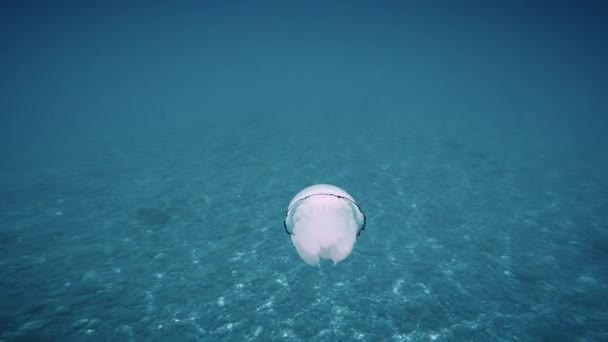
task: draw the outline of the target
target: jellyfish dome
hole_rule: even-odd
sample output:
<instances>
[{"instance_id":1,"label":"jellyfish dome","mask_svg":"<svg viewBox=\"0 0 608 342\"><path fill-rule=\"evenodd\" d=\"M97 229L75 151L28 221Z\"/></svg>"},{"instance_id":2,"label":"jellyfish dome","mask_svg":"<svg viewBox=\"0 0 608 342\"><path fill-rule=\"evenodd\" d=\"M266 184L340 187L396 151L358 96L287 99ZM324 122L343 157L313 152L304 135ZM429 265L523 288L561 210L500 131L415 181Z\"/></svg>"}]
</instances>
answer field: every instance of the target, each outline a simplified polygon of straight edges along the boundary
<instances>
[{"instance_id":1,"label":"jellyfish dome","mask_svg":"<svg viewBox=\"0 0 608 342\"><path fill-rule=\"evenodd\" d=\"M303 261L313 266L318 265L321 259L331 259L336 264L347 258L351 253L357 238L365 227L366 218L360 207L350 195L342 189L332 185L324 184L318 184L306 188L299 192L291 201L288 207L284 223L285 230L291 237L292 242L297 252Z\"/></svg>"}]
</instances>

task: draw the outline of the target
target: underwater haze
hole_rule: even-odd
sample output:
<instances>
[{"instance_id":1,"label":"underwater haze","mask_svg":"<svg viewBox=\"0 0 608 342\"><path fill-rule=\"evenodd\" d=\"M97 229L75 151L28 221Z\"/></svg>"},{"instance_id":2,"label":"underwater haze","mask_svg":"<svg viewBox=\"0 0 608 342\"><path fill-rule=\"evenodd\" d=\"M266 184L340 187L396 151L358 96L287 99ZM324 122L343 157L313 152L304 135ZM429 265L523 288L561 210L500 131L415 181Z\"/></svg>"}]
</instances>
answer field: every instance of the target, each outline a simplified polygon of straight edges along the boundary
<instances>
[{"instance_id":1,"label":"underwater haze","mask_svg":"<svg viewBox=\"0 0 608 342\"><path fill-rule=\"evenodd\" d=\"M201 1L156 2L7 0L0 3L0 341L608 341L608 4L602 1ZM325 259L316 268L302 261L282 225L290 200L302 189L318 183L334 184L352 195L368 220L349 257L336 265Z\"/></svg>"}]
</instances>

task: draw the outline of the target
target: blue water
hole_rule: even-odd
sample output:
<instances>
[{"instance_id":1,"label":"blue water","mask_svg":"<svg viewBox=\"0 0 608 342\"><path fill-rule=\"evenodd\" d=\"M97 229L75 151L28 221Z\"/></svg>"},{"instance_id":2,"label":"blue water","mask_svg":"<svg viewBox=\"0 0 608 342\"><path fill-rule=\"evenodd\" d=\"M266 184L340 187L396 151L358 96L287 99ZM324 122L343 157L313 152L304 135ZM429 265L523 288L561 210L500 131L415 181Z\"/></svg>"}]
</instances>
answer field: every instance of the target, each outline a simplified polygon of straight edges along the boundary
<instances>
[{"instance_id":1,"label":"blue water","mask_svg":"<svg viewBox=\"0 0 608 342\"><path fill-rule=\"evenodd\" d=\"M178 5L2 1L0 13L0 341L608 341L608 81L608 8L595 2L372 2L356 1L292 2L182 2ZM288 204L297 191L316 183L332 183L351 193L369 220L350 257L335 267L328 261L317 268L308 266L298 256L281 224Z\"/></svg>"}]
</instances>

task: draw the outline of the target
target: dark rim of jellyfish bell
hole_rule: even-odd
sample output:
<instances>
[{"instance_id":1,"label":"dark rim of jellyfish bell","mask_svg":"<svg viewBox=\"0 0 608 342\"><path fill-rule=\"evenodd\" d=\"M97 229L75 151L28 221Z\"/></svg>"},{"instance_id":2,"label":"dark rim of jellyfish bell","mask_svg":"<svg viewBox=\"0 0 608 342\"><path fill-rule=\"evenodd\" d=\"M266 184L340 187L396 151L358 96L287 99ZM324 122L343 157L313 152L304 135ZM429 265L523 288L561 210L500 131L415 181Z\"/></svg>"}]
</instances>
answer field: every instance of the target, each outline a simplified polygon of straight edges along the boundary
<instances>
[{"instance_id":1,"label":"dark rim of jellyfish bell","mask_svg":"<svg viewBox=\"0 0 608 342\"><path fill-rule=\"evenodd\" d=\"M347 197L329 193L319 193L317 194L312 194L299 199L292 204L286 211L285 217L283 223L285 230L288 235L293 235L293 233L289 232L286 221L288 218L291 209L297 204L311 197L320 196L331 196L348 201L349 202L356 206L359 211L363 217L363 224L357 232L357 238L361 233L365 229L367 221L366 216L360 206L354 201Z\"/></svg>"}]
</instances>

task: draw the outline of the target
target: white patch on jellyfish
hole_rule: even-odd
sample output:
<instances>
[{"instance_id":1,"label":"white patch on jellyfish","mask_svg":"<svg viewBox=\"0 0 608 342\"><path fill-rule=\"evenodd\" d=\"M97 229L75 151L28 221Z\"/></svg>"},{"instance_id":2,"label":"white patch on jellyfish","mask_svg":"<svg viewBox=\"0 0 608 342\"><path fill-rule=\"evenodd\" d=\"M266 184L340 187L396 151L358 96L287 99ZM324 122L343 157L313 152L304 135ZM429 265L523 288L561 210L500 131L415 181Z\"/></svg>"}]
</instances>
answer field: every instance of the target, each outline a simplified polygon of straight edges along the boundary
<instances>
[{"instance_id":1,"label":"white patch on jellyfish","mask_svg":"<svg viewBox=\"0 0 608 342\"><path fill-rule=\"evenodd\" d=\"M321 258L332 260L336 264L348 257L352 252L358 233L364 222L364 215L355 204L353 198L345 191L335 186L324 184L320 184L306 188L296 195L290 203L286 221L286 228L291 234L292 242L302 260L313 266L318 265Z\"/></svg>"}]
</instances>

